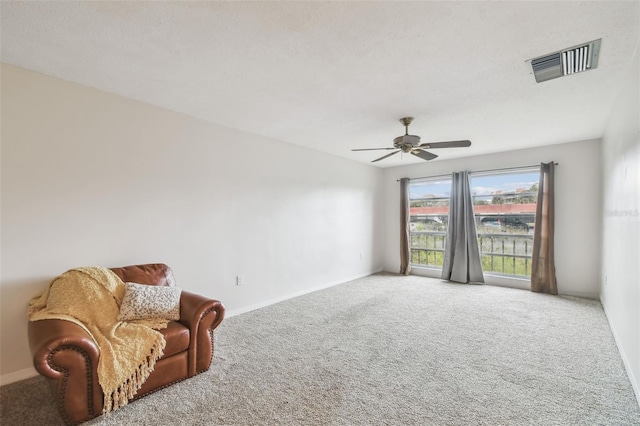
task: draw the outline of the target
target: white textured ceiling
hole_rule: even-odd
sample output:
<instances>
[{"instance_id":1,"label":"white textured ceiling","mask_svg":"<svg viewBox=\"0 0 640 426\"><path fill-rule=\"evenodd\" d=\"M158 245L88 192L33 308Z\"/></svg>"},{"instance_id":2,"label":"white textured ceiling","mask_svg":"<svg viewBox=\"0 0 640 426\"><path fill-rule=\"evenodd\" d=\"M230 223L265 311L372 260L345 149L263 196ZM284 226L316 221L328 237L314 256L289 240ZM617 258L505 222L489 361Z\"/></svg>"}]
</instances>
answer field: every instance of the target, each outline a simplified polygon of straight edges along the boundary
<instances>
[{"instance_id":1,"label":"white textured ceiling","mask_svg":"<svg viewBox=\"0 0 640 426\"><path fill-rule=\"evenodd\" d=\"M409 133L420 135L423 142L471 139L472 147L433 151L443 159L601 137L621 77L627 70L639 39L640 13L639 1L503 2L236 2L1 2L1 61L253 133L304 146L366 163L390 151L350 152L351 148L391 147L392 139L405 131L397 119L406 116L416 117ZM537 84L524 61L528 59L602 37L599 65L596 70ZM384 167L423 162L411 155L398 155L374 164Z\"/></svg>"}]
</instances>

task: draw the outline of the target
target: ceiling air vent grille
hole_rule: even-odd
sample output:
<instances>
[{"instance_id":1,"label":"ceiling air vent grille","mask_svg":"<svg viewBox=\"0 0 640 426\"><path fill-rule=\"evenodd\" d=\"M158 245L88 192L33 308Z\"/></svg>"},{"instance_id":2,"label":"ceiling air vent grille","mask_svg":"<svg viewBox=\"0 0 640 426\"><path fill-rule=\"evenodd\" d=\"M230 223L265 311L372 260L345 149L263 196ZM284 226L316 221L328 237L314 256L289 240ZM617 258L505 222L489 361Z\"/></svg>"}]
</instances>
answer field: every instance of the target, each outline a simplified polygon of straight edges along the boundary
<instances>
[{"instance_id":1,"label":"ceiling air vent grille","mask_svg":"<svg viewBox=\"0 0 640 426\"><path fill-rule=\"evenodd\" d=\"M601 38L594 41L566 49L533 59L529 61L536 81L538 83L556 78L565 76L593 69L597 67Z\"/></svg>"}]
</instances>

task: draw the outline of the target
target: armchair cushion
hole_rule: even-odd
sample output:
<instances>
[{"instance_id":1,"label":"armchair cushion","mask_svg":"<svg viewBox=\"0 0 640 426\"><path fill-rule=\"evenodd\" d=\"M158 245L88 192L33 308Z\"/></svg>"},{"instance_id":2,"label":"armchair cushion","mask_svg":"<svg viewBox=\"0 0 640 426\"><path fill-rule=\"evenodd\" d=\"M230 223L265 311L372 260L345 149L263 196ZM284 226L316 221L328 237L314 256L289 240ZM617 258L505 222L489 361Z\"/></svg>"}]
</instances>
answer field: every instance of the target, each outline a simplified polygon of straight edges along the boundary
<instances>
[{"instance_id":1,"label":"armchair cushion","mask_svg":"<svg viewBox=\"0 0 640 426\"><path fill-rule=\"evenodd\" d=\"M120 308L120 312L117 319L120 321L129 321L145 319L160 318L175 321L180 319L180 298L182 289L177 287L161 286L153 286L127 282L125 285L125 293Z\"/></svg>"},{"instance_id":2,"label":"armchair cushion","mask_svg":"<svg viewBox=\"0 0 640 426\"><path fill-rule=\"evenodd\" d=\"M163 357L169 357L181 352L188 350L190 341L190 331L187 327L176 321L171 321L166 328L158 331L165 337L166 345L164 351Z\"/></svg>"}]
</instances>

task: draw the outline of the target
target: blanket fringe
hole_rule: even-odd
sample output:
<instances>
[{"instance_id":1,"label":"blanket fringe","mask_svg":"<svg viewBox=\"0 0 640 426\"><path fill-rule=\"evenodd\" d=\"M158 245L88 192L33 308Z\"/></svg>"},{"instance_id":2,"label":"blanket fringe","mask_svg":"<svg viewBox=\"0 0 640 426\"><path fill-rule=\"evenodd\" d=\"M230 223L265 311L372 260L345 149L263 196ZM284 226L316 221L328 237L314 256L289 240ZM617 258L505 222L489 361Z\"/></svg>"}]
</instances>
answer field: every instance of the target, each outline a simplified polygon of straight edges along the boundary
<instances>
[{"instance_id":1,"label":"blanket fringe","mask_svg":"<svg viewBox=\"0 0 640 426\"><path fill-rule=\"evenodd\" d=\"M150 355L146 358L146 362L140 365L125 382L120 385L116 390L109 394L104 394L103 414L108 414L113 411L123 407L128 404L129 400L133 399L148 377L155 367L156 361L163 356L164 338L155 343L151 350Z\"/></svg>"}]
</instances>

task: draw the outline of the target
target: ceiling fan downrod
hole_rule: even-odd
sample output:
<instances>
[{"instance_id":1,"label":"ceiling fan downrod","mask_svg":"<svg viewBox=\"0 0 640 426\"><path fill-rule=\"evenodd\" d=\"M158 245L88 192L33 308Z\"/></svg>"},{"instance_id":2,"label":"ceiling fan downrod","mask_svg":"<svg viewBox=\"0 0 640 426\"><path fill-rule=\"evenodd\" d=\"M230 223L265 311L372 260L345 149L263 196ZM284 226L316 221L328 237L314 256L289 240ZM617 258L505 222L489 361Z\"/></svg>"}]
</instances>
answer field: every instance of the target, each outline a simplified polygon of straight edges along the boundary
<instances>
[{"instance_id":1,"label":"ceiling fan downrod","mask_svg":"<svg viewBox=\"0 0 640 426\"><path fill-rule=\"evenodd\" d=\"M415 119L412 117L403 117L405 118L401 118L400 121L405 127L405 135L408 135L408 127L412 122Z\"/></svg>"}]
</instances>

